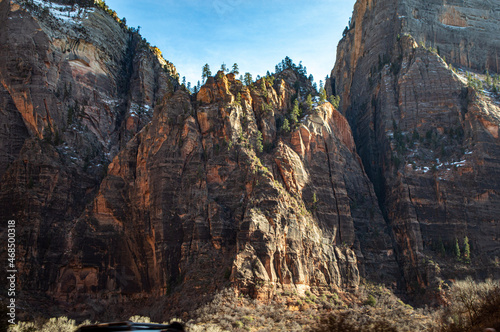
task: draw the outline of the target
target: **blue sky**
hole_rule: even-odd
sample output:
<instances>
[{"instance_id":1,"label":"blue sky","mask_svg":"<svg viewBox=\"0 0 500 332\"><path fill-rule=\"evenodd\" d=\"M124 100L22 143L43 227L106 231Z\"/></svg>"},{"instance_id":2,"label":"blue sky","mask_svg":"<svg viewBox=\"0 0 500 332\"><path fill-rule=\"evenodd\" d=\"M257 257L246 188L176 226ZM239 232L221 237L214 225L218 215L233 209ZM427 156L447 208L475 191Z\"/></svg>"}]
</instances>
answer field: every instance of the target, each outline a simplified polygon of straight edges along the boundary
<instances>
[{"instance_id":1,"label":"blue sky","mask_svg":"<svg viewBox=\"0 0 500 332\"><path fill-rule=\"evenodd\" d=\"M308 74L313 74L316 82L325 78L334 66L337 44L352 12L355 0L224 0L183 0L179 1L167 0L105 0L109 7L115 10L120 17L126 17L128 26L141 27L140 33L153 45L159 47L166 59L174 63L179 73L194 84L201 79L202 66L207 62L210 66L214 75L223 62L229 67L237 62L241 73L250 72L254 78L258 75L265 75L267 70L273 72L276 64L288 55L297 65L301 60L307 68Z\"/></svg>"}]
</instances>

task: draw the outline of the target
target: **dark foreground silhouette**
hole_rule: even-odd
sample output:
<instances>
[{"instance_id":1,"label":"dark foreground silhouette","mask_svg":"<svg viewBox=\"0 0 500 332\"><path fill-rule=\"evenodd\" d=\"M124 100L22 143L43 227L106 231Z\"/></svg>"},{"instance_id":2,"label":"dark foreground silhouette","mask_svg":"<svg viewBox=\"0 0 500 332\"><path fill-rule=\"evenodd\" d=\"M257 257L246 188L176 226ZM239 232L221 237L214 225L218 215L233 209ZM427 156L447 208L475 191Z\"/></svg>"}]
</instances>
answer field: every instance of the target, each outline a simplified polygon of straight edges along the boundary
<instances>
[{"instance_id":1,"label":"dark foreground silhouette","mask_svg":"<svg viewBox=\"0 0 500 332\"><path fill-rule=\"evenodd\" d=\"M90 325L80 327L76 332L97 332L112 331L116 332L125 331L148 331L171 332L185 332L184 326L180 323L176 322L168 325L161 324L143 323L136 323L128 321L125 322L119 322Z\"/></svg>"}]
</instances>

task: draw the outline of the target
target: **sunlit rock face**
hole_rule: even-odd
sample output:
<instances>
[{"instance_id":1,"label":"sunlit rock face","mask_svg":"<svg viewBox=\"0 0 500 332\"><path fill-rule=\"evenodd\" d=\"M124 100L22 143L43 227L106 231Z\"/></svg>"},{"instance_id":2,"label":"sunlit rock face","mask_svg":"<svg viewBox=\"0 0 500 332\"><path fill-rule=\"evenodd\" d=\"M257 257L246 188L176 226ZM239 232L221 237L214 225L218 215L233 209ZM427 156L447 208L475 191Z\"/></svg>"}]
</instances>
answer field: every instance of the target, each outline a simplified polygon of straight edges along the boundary
<instances>
[{"instance_id":1,"label":"sunlit rock face","mask_svg":"<svg viewBox=\"0 0 500 332\"><path fill-rule=\"evenodd\" d=\"M391 227L402 274L407 289L413 291L436 286L440 278L456 278L468 273L477 277L498 276L498 264L494 263L499 253L500 176L498 127L500 123L499 99L490 86L484 91L468 87L466 70L474 70L486 82L485 70L498 74L498 52L500 48L497 6L478 1L459 2L449 1L360 1L356 3L351 26L339 44L336 64L328 87L341 97L341 110L351 125L358 152L378 195L386 220ZM471 264L458 268L452 258L453 244L458 241L463 250L464 237L468 237L472 249ZM429 257L441 263L441 272L433 264L429 264ZM459 67L455 72L450 65Z\"/></svg>"},{"instance_id":2,"label":"sunlit rock face","mask_svg":"<svg viewBox=\"0 0 500 332\"><path fill-rule=\"evenodd\" d=\"M363 171L347 121L328 102L318 106L308 114L288 133L275 126L287 111L286 102L297 92L283 79L276 79L274 84L264 83L266 92L259 81L250 89L230 75L220 72L203 86L195 101L182 89L166 96L156 108L153 120L122 149L112 162L96 196L83 215L77 220L68 245L68 257L79 257L78 265L99 264L98 292L104 295L127 294L133 297L151 294L167 294L180 289L185 294L208 294L228 285L234 285L239 291L264 300L272 298L277 291L295 291L302 293L314 286L324 289L352 289L358 286L361 274L378 280L395 281L396 264L391 252L390 237L384 233L385 225L371 184ZM259 135L268 129L266 150L259 151ZM89 252L84 246L92 242L96 250ZM80 272L68 268L69 275ZM78 291L71 291L69 296L78 296ZM262 107L263 103L271 106L265 111ZM68 296L62 292L57 296Z\"/></svg>"},{"instance_id":3,"label":"sunlit rock face","mask_svg":"<svg viewBox=\"0 0 500 332\"><path fill-rule=\"evenodd\" d=\"M357 289L361 276L393 285L397 279L397 268L386 226L372 185L362 166L347 119L326 102L307 109L305 96L316 93L307 77L295 69L284 69L272 79L258 81L248 88L233 75L220 72L209 78L197 95L192 95L178 84L176 69L138 35L104 11L79 1L74 5L2 1L0 5L0 26L1 131L0 204L3 217L17 220L19 287L28 295L42 294L66 307L74 303L119 303L165 295L174 298L211 294L227 285L259 299L270 299L279 291L290 290L302 294L312 287L330 291ZM304 115L287 130L283 125L298 95Z\"/></svg>"}]
</instances>

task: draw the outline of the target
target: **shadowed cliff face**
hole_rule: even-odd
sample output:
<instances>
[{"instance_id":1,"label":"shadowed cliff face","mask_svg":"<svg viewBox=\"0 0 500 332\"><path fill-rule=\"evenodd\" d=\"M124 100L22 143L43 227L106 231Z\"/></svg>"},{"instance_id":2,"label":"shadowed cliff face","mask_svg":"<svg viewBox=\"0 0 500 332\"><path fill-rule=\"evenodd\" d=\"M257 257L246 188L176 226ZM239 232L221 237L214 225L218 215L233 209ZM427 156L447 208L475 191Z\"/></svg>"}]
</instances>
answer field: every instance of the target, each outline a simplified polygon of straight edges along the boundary
<instances>
[{"instance_id":1,"label":"shadowed cliff face","mask_svg":"<svg viewBox=\"0 0 500 332\"><path fill-rule=\"evenodd\" d=\"M398 7L398 13L402 26L402 31L414 35L418 43L423 42L428 46L439 47L439 54L452 63L482 71L487 70L498 73L500 69L499 45L500 41L500 27L497 23L500 19L499 0L483 1L478 0L466 1L431 1L417 0L415 1L400 1Z\"/></svg>"},{"instance_id":2,"label":"shadowed cliff face","mask_svg":"<svg viewBox=\"0 0 500 332\"><path fill-rule=\"evenodd\" d=\"M355 6L352 26L339 44L337 62L332 74L333 87L341 99L341 108L352 126L354 138L365 168L374 185L387 222L391 226L403 277L408 291L437 286L440 277L449 278L459 277L461 273L473 274L479 277L498 276L498 270L493 262L498 255L500 198L499 137L500 111L498 97L488 91L483 94L468 87L465 71L454 72L443 58L451 59L455 65L465 65L482 70L497 70L498 53L496 7L472 2L460 6L452 3L407 1L358 1ZM457 269L449 258L455 239L462 245L466 235L472 243L472 264ZM425 263L430 256L442 264L441 275L434 264ZM467 24L460 32L449 34L450 29L461 24ZM468 41L482 47L462 47ZM416 41L427 41L427 48ZM493 25L493 29L481 29ZM437 50L444 53L442 59Z\"/></svg>"},{"instance_id":3,"label":"shadowed cliff face","mask_svg":"<svg viewBox=\"0 0 500 332\"><path fill-rule=\"evenodd\" d=\"M0 1L0 121L1 127L0 156L0 208L2 219L16 219L18 226L18 258L22 268L19 285L25 289L46 291L53 284L58 276L65 243L74 224L73 220L81 215L87 205L95 196L112 158L151 118L156 99L165 94L169 86L167 82L175 80L168 73L175 75L175 69L153 53L139 35L128 31L100 9L53 5L51 9L35 5L20 6L17 2Z\"/></svg>"}]
</instances>

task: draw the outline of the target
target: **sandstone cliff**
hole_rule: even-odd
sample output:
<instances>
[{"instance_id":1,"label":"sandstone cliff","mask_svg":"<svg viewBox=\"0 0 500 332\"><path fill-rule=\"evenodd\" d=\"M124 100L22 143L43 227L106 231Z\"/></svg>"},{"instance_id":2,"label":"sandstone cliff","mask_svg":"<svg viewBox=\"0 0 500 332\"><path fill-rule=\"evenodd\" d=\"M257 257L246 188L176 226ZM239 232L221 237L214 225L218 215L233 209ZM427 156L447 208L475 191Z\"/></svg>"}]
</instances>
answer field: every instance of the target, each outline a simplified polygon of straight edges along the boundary
<instances>
[{"instance_id":1,"label":"sandstone cliff","mask_svg":"<svg viewBox=\"0 0 500 332\"><path fill-rule=\"evenodd\" d=\"M18 257L21 271L19 284L22 289L47 290L57 279L64 244L76 218L81 215L85 207L94 197L107 170L107 166L118 150L150 120L157 99L164 95L174 81L175 69L152 51L148 45L136 32L128 30L100 8L45 3L40 1L0 1L0 121L1 125L0 160L0 211L3 220L14 219L18 222Z\"/></svg>"},{"instance_id":2,"label":"sandstone cliff","mask_svg":"<svg viewBox=\"0 0 500 332\"><path fill-rule=\"evenodd\" d=\"M382 1L360 0L356 3L351 25L338 45L336 65L332 72L330 86L341 98L341 109L354 129L353 135L365 168L375 187L386 221L391 228L396 245L396 251L406 288L411 291L439 286L440 278L456 278L468 274L481 278L499 275L498 265L500 198L500 176L498 127L500 118L499 100L492 86L479 88L470 77L476 75L485 82L484 70L498 74L498 1L485 2L423 1L398 0ZM452 253L455 240L462 246L466 236L471 243L472 255L462 261L471 260L471 265L464 264L458 271ZM434 263L429 263L430 258L441 263L441 269ZM467 82L467 71L472 71Z\"/></svg>"},{"instance_id":3,"label":"sandstone cliff","mask_svg":"<svg viewBox=\"0 0 500 332\"><path fill-rule=\"evenodd\" d=\"M326 88L341 97L340 113L327 102L308 107L304 97L315 92L306 76L293 64L248 86L223 71L208 79L195 96L179 85L176 70L133 29L129 29L111 12L84 2L53 1L50 6L42 1L4 1L0 2L0 177L0 217L18 221L18 284L26 299L38 296L61 306L103 312L109 303L140 303L161 296L166 307L231 286L237 291L267 301L279 292L334 291L357 288L361 277L393 286L398 282L409 291L438 290L442 279L471 275L478 277L498 276L500 197L499 141L500 105L498 96L487 81L490 74L498 75L498 11L478 2L430 2L406 0L358 0L353 17L338 48L337 62ZM462 245L467 236L472 252L458 264L451 253L455 241ZM296 121L291 114L296 99L303 113Z\"/></svg>"},{"instance_id":4,"label":"sandstone cliff","mask_svg":"<svg viewBox=\"0 0 500 332\"><path fill-rule=\"evenodd\" d=\"M266 91L260 90L261 82L247 88L232 75L219 72L215 78L209 78L194 102L186 91L180 90L166 96L156 108L153 119L114 159L96 197L76 223L66 244L60 273L49 294L63 299L94 295L111 300L125 296L133 298L182 292L186 297L210 294L231 284L242 292L267 301L278 291L296 291L303 293L312 287L326 290L357 288L361 273L385 281L395 280L396 267L389 236L384 233L384 222L371 184L365 175L346 121L328 102L314 109L289 134L276 126L289 111L286 107L296 92L279 74L273 85L265 82ZM259 132L269 132L265 151L259 151ZM281 76L297 75L289 70ZM263 104L272 106L264 111ZM84 269L85 281L80 278Z\"/></svg>"},{"instance_id":5,"label":"sandstone cliff","mask_svg":"<svg viewBox=\"0 0 500 332\"><path fill-rule=\"evenodd\" d=\"M177 84L175 69L132 29L128 29L110 13L80 1L72 6L60 1L49 6L41 1L1 1L0 58L2 141L0 204L3 218L18 221L18 249L19 287L27 297L41 295L64 307L78 307L79 313L105 308L95 303L120 303L166 295L169 303L177 303L189 295L212 294L215 290L232 285L239 291L261 299L270 299L279 291L296 291L301 294L312 288L330 291L357 288L361 275L393 285L397 272L392 246L372 185L365 173L346 119L327 102L308 110L304 96L315 93L309 80L294 65L249 86L222 72L210 77L195 97ZM296 124L289 116L296 98L304 114ZM282 124L291 120L291 130Z\"/></svg>"}]
</instances>

